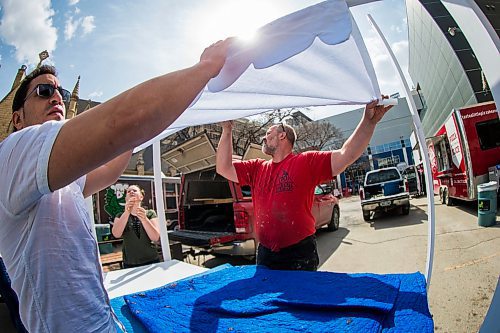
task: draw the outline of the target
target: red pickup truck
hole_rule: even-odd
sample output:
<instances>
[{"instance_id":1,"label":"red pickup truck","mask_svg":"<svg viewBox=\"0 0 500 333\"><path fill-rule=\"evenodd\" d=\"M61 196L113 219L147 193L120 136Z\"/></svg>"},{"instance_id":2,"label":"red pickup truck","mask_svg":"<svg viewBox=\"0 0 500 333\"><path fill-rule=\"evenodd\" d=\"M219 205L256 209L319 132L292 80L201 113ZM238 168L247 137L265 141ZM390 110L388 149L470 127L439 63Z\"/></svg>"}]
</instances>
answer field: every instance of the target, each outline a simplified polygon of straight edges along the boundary
<instances>
[{"instance_id":1,"label":"red pickup truck","mask_svg":"<svg viewBox=\"0 0 500 333\"><path fill-rule=\"evenodd\" d=\"M210 252L223 254L249 256L254 256L257 243L254 224L254 214L251 195L251 188L227 180L216 173L214 168L200 171L184 175L181 180L181 190L179 206L179 229L169 233L169 238L185 245L201 248ZM316 229L326 226L330 232L338 229L340 216L338 199L333 195L330 186L320 185L315 190L312 213L316 220Z\"/></svg>"}]
</instances>

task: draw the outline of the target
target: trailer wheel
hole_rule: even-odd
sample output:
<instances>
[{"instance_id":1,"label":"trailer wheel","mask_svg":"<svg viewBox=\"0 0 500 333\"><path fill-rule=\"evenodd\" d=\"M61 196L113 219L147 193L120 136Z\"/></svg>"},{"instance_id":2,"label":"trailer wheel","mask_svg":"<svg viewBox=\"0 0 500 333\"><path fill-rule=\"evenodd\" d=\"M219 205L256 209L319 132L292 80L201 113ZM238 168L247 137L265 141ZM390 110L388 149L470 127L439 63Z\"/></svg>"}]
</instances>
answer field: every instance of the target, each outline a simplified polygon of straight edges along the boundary
<instances>
[{"instance_id":1,"label":"trailer wheel","mask_svg":"<svg viewBox=\"0 0 500 333\"><path fill-rule=\"evenodd\" d=\"M371 212L369 211L363 211L363 217L364 221L370 221L370 216Z\"/></svg>"},{"instance_id":2,"label":"trailer wheel","mask_svg":"<svg viewBox=\"0 0 500 333\"><path fill-rule=\"evenodd\" d=\"M327 229L329 231L334 231L338 230L339 227L340 215L339 209L336 205L333 209L330 223L328 224Z\"/></svg>"},{"instance_id":3,"label":"trailer wheel","mask_svg":"<svg viewBox=\"0 0 500 333\"><path fill-rule=\"evenodd\" d=\"M449 196L446 190L443 193L443 204L446 204L448 206L453 206L453 199L449 197Z\"/></svg>"}]
</instances>

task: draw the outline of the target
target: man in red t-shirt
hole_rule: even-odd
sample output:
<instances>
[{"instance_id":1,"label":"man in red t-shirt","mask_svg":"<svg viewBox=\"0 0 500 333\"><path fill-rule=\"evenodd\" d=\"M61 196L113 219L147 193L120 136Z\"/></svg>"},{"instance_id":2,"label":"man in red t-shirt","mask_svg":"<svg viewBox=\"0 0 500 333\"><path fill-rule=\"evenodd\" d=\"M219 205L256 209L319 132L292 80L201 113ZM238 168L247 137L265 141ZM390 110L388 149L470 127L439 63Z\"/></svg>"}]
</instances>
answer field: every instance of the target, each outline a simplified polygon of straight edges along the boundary
<instances>
[{"instance_id":1,"label":"man in red t-shirt","mask_svg":"<svg viewBox=\"0 0 500 333\"><path fill-rule=\"evenodd\" d=\"M272 160L255 159L247 161L232 161L232 121L224 122L222 135L218 146L216 162L217 173L228 179L241 185L250 185L252 189L256 232L259 243L257 254L257 264L266 266L273 269L294 270L316 270L319 262L315 237L315 221L311 211L314 195L314 189L317 184L330 180L358 158L366 148L372 136L375 126L391 107L377 106L378 99L366 105L364 116L353 133L340 149L326 152L320 151L312 151L296 154L292 152L296 136L294 129L288 125L280 124L271 126L263 139L263 152L272 156Z\"/></svg>"}]
</instances>

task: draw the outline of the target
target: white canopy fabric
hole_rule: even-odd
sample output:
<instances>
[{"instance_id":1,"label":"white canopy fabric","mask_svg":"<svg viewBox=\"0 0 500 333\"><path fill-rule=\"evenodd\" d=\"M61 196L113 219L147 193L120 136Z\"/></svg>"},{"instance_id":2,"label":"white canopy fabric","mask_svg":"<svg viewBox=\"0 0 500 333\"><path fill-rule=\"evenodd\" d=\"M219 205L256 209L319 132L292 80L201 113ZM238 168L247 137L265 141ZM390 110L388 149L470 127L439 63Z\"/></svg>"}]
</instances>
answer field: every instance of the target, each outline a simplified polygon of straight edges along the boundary
<instances>
[{"instance_id":1,"label":"white canopy fabric","mask_svg":"<svg viewBox=\"0 0 500 333\"><path fill-rule=\"evenodd\" d=\"M360 33L345 0L329 0L280 18L260 28L255 42L250 44L235 40L225 64L219 75L210 81L188 109L176 121L157 137L137 148L138 151L153 143L155 178L155 189L158 194L162 192L160 173L160 147L159 140L185 127L211 123L254 115L273 109L284 108L350 104L365 104L381 95L374 69ZM412 108L413 122L418 131L418 143L423 147L425 142L418 114L402 72L391 50L373 20L371 20L382 39L404 86ZM429 224L426 279L429 286L432 269L435 232L433 196L428 196ZM166 259L170 259L168 236L163 214L159 213L160 222L162 249ZM350 6L371 2L373 0L347 0ZM162 199L157 195L156 200L159 212L164 211ZM427 179L431 179L429 161L426 157L425 166ZM433 193L429 181L427 187L428 193ZM346 111L333 111L332 115Z\"/></svg>"},{"instance_id":2,"label":"white canopy fabric","mask_svg":"<svg viewBox=\"0 0 500 333\"><path fill-rule=\"evenodd\" d=\"M151 142L165 137L185 127L210 123L250 116L274 109L284 108L350 104L365 104L381 95L373 67L362 38L345 0L330 0L306 8L278 19L258 29L255 40L246 42L240 39L235 39L230 48L227 60L219 75L212 79L187 110L159 136L137 148L139 150L149 146Z\"/></svg>"}]
</instances>

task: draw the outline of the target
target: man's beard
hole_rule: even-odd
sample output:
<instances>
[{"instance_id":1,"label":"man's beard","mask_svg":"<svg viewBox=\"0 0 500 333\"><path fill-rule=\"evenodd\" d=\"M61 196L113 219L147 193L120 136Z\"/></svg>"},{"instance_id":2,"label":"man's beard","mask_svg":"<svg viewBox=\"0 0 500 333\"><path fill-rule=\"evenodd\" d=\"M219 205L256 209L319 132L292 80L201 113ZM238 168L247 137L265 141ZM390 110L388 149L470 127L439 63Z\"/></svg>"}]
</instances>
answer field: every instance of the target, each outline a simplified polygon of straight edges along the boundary
<instances>
[{"instance_id":1,"label":"man's beard","mask_svg":"<svg viewBox=\"0 0 500 333\"><path fill-rule=\"evenodd\" d=\"M276 150L276 147L269 147L265 142L262 146L262 149L261 149L263 153L269 155L273 156Z\"/></svg>"}]
</instances>

